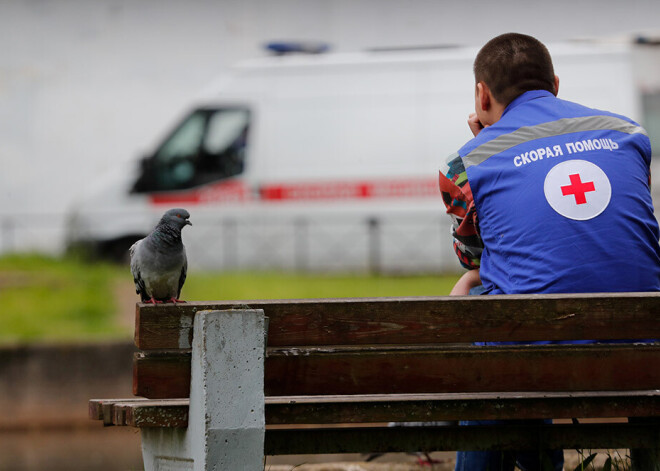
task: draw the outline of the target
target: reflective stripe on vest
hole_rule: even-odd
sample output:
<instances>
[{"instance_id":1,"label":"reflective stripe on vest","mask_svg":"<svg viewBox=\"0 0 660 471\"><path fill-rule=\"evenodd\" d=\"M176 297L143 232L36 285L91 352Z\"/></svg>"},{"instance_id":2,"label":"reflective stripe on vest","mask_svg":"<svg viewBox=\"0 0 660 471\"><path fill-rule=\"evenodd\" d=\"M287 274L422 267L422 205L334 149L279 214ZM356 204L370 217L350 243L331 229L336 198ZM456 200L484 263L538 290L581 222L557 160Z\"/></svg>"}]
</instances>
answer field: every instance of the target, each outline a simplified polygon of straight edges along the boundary
<instances>
[{"instance_id":1,"label":"reflective stripe on vest","mask_svg":"<svg viewBox=\"0 0 660 471\"><path fill-rule=\"evenodd\" d=\"M501 135L485 143L471 151L467 156L462 158L466 169L479 164L493 156L516 146L532 140L578 132L604 130L618 131L628 134L647 134L643 128L620 118L612 116L588 116L584 117L565 118L532 126L524 126L510 133Z\"/></svg>"}]
</instances>

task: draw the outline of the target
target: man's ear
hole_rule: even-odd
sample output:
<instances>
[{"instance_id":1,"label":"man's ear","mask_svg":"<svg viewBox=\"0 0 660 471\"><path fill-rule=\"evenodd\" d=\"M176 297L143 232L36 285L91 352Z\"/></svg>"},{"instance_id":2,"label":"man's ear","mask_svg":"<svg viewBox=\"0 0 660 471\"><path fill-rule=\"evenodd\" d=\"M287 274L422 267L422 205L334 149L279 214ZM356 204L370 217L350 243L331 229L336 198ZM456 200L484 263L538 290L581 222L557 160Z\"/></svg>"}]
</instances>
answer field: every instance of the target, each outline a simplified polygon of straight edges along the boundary
<instances>
[{"instance_id":1,"label":"man's ear","mask_svg":"<svg viewBox=\"0 0 660 471\"><path fill-rule=\"evenodd\" d=\"M491 93L487 85L483 82L477 82L477 91L478 103L482 110L486 112L490 110L491 104Z\"/></svg>"},{"instance_id":2,"label":"man's ear","mask_svg":"<svg viewBox=\"0 0 660 471\"><path fill-rule=\"evenodd\" d=\"M556 75L555 74L554 81L555 86L554 91L554 95L556 96L558 95L559 87L559 77Z\"/></svg>"}]
</instances>

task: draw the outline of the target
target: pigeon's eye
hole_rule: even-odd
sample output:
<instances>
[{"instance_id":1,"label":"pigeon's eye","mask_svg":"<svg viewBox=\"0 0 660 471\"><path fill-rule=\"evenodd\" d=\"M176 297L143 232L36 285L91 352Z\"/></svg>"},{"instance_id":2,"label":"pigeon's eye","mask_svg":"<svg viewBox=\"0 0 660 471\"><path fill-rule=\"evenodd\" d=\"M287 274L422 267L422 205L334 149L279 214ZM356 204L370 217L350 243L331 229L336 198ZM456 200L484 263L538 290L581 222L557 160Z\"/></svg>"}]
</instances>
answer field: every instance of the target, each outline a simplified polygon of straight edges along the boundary
<instances>
[{"instance_id":1,"label":"pigeon's eye","mask_svg":"<svg viewBox=\"0 0 660 471\"><path fill-rule=\"evenodd\" d=\"M181 218L182 216L180 214L176 214L176 217Z\"/></svg>"}]
</instances>

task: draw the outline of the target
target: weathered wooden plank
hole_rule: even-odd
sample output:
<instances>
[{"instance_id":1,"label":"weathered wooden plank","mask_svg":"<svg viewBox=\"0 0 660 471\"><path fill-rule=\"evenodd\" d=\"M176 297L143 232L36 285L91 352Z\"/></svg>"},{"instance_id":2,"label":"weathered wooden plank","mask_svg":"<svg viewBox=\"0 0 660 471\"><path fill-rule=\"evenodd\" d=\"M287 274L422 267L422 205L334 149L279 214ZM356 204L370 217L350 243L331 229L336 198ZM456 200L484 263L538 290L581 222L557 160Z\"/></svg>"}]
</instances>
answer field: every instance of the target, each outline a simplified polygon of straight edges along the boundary
<instances>
[{"instance_id":1,"label":"weathered wooden plank","mask_svg":"<svg viewBox=\"0 0 660 471\"><path fill-rule=\"evenodd\" d=\"M390 395L267 397L266 406L266 423L270 425L289 424L349 424L391 422L411 422L556 418L599 418L660 416L660 390L647 391L605 392L600 391L572 393L561 392L519 393L420 394L402 395Z\"/></svg>"},{"instance_id":2,"label":"weathered wooden plank","mask_svg":"<svg viewBox=\"0 0 660 471\"><path fill-rule=\"evenodd\" d=\"M135 402L123 402L116 405L114 410L115 425L123 425L141 428L144 427L164 427L183 428L187 427L189 415L189 402L186 398L179 400L166 400Z\"/></svg>"},{"instance_id":3,"label":"weathered wooden plank","mask_svg":"<svg viewBox=\"0 0 660 471\"><path fill-rule=\"evenodd\" d=\"M293 430L266 430L265 455L296 454L316 454L341 453L439 451L470 450L516 450L523 449L538 450L541 443L544 449L652 448L657 447L660 439L660 423L643 425L622 423L607 424L586 424L484 426L396 427L305 429Z\"/></svg>"},{"instance_id":4,"label":"weathered wooden plank","mask_svg":"<svg viewBox=\"0 0 660 471\"><path fill-rule=\"evenodd\" d=\"M296 351L292 349L271 352L267 360L265 376L266 395L362 394L391 393L530 391L631 390L660 388L660 345L590 345L558 346L516 346L409 349L337 350ZM299 358L291 359L298 352Z\"/></svg>"},{"instance_id":5,"label":"weathered wooden plank","mask_svg":"<svg viewBox=\"0 0 660 471\"><path fill-rule=\"evenodd\" d=\"M660 391L554 393L496 393L396 395L322 396L266 397L266 425L340 424L380 423L385 422L414 422L507 419L635 417L660 416ZM112 414L113 424L137 427L187 427L189 400L123 400L113 403L114 407L123 410L121 414Z\"/></svg>"},{"instance_id":6,"label":"weathered wooden plank","mask_svg":"<svg viewBox=\"0 0 660 471\"><path fill-rule=\"evenodd\" d=\"M88 417L93 420L103 420L102 405L103 401L109 401L113 399L91 399L88 403Z\"/></svg>"},{"instance_id":7,"label":"weathered wooden plank","mask_svg":"<svg viewBox=\"0 0 660 471\"><path fill-rule=\"evenodd\" d=\"M589 345L506 346L488 347L465 346L447 347L428 346L410 347L347 347L268 349L265 368L265 391L267 396L366 394L382 394L523 391L619 391L647 389L660 389L660 345L609 344ZM134 394L150 398L179 398L189 396L190 355L176 352L142 353L136 354L134 366Z\"/></svg>"},{"instance_id":8,"label":"weathered wooden plank","mask_svg":"<svg viewBox=\"0 0 660 471\"><path fill-rule=\"evenodd\" d=\"M270 320L268 346L334 345L339 344L421 344L453 342L606 339L633 339L660 338L660 293L606 293L602 294L568 294L444 297L318 299L296 300L263 300L200 302L173 305L167 304L157 306L138 304L136 308L136 345L141 349L161 349L190 348L193 314L201 310L238 308L246 306L263 309Z\"/></svg>"},{"instance_id":9,"label":"weathered wooden plank","mask_svg":"<svg viewBox=\"0 0 660 471\"><path fill-rule=\"evenodd\" d=\"M153 399L186 398L190 396L191 362L191 353L187 351L166 352L160 351L147 354L139 352L134 353L133 376L133 395Z\"/></svg>"},{"instance_id":10,"label":"weathered wooden plank","mask_svg":"<svg viewBox=\"0 0 660 471\"><path fill-rule=\"evenodd\" d=\"M116 404L130 402L135 404L147 401L147 398L122 398L118 399L90 399L88 403L88 415L91 420L102 420L105 425L114 425L113 414L113 410Z\"/></svg>"}]
</instances>

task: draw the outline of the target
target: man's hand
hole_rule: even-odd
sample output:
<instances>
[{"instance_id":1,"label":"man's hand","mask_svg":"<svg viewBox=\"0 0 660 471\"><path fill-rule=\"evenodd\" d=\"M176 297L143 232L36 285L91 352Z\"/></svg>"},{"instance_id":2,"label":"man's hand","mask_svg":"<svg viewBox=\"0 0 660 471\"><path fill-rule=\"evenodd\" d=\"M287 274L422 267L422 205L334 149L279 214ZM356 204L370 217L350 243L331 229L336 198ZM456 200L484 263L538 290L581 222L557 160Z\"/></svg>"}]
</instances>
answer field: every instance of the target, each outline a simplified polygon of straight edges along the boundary
<instances>
[{"instance_id":1,"label":"man's hand","mask_svg":"<svg viewBox=\"0 0 660 471\"><path fill-rule=\"evenodd\" d=\"M468 121L468 125L475 138L479 133L484 127L482 123L480 122L478 117L476 113L471 113L469 116Z\"/></svg>"}]
</instances>

